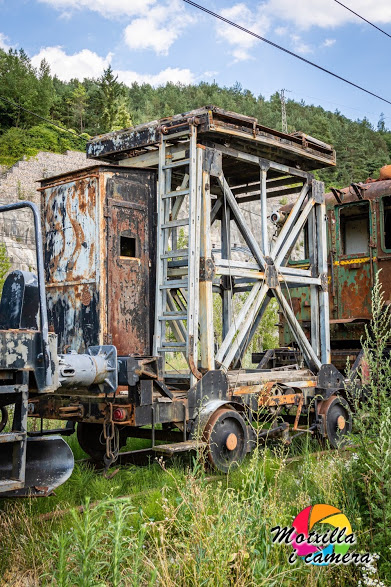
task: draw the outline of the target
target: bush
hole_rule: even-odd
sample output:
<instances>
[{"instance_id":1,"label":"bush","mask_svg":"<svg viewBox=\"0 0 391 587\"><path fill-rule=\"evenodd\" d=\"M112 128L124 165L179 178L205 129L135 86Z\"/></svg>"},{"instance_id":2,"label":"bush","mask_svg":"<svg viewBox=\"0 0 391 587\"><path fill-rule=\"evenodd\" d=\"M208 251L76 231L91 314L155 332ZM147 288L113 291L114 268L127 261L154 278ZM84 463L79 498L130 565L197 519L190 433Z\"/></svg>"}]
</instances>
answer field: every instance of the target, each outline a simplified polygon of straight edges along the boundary
<instances>
[{"instance_id":1,"label":"bush","mask_svg":"<svg viewBox=\"0 0 391 587\"><path fill-rule=\"evenodd\" d=\"M389 346L391 329L391 310L385 303L384 295L377 273L372 296L372 320L362 343L364 354L361 372L363 388L353 385L349 391L350 400L354 408L354 419L353 440L355 447L355 453L351 463L350 473L351 477L350 481L355 490L364 523L370 531L366 535L368 551L379 553L379 568L382 576L391 577L391 562L390 558L391 540L391 359Z\"/></svg>"},{"instance_id":2,"label":"bush","mask_svg":"<svg viewBox=\"0 0 391 587\"><path fill-rule=\"evenodd\" d=\"M11 267L11 263L8 256L6 247L2 242L0 245L0 293L1 293L4 283L6 275Z\"/></svg>"},{"instance_id":3,"label":"bush","mask_svg":"<svg viewBox=\"0 0 391 587\"><path fill-rule=\"evenodd\" d=\"M61 153L67 150L77 150L84 151L85 147L86 139L77 136L61 130L49 124L33 126L29 130L13 127L0 136L0 164L9 166L12 165L25 156L30 157L35 156L40 151L47 151Z\"/></svg>"}]
</instances>

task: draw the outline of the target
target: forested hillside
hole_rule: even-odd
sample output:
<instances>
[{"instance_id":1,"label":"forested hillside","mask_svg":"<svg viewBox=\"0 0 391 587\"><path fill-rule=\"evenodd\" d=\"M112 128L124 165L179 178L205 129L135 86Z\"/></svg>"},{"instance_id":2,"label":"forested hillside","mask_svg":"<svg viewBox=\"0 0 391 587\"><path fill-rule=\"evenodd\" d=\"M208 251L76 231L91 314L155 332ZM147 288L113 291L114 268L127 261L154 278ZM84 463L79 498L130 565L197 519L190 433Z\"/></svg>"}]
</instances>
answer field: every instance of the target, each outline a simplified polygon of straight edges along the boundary
<instances>
[{"instance_id":1,"label":"forested hillside","mask_svg":"<svg viewBox=\"0 0 391 587\"><path fill-rule=\"evenodd\" d=\"M241 87L239 83L229 88L203 82L196 85L175 85L170 83L157 89L147 84L127 86L118 83L110 66L99 79L86 79L81 83L76 79L69 82L63 82L51 74L48 64L43 60L39 69L34 68L24 50L4 52L0 49L0 165L11 165L25 155L30 156L41 150L60 152L70 149L84 150L85 141L88 136L126 127L209 104L215 105L255 117L264 125L281 130L281 107L278 92L267 100ZM320 107L310 106L288 99L287 106L288 131L293 132L299 130L332 144L336 147L338 164L336 169L320 171L318 175L329 186L343 187L353 181L361 181L370 176L377 177L378 168L391 161L391 132L387 130L381 116L376 130L367 119L353 121L337 112L329 112ZM44 118L48 118L60 126L73 130L82 137L61 130L30 114L27 109Z\"/></svg>"}]
</instances>

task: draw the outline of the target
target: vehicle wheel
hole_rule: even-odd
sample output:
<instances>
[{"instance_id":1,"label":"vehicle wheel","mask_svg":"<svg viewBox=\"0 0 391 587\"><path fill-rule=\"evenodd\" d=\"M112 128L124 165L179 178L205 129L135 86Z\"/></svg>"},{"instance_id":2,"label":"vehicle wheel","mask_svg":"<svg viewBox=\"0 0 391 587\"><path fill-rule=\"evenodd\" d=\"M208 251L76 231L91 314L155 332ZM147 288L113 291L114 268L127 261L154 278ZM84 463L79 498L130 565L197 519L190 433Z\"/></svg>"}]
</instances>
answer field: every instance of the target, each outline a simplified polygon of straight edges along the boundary
<instances>
[{"instance_id":1,"label":"vehicle wheel","mask_svg":"<svg viewBox=\"0 0 391 587\"><path fill-rule=\"evenodd\" d=\"M241 415L233 409L225 408L219 408L213 413L205 427L204 432L204 439L207 443L207 456L210 463L214 468L222 472L226 473L231 469L238 467L246 455L248 442L246 425Z\"/></svg>"},{"instance_id":2,"label":"vehicle wheel","mask_svg":"<svg viewBox=\"0 0 391 587\"><path fill-rule=\"evenodd\" d=\"M0 432L2 432L6 425L8 421L8 412L7 408L3 406L3 407L0 408L1 415L0 426Z\"/></svg>"},{"instance_id":3,"label":"vehicle wheel","mask_svg":"<svg viewBox=\"0 0 391 587\"><path fill-rule=\"evenodd\" d=\"M77 425L77 437L79 444L85 453L86 453L95 461L99 463L103 462L103 460L106 450L106 446L103 434L103 424L80 422Z\"/></svg>"},{"instance_id":4,"label":"vehicle wheel","mask_svg":"<svg viewBox=\"0 0 391 587\"><path fill-rule=\"evenodd\" d=\"M324 417L326 437L327 438L331 447L336 448L344 445L347 439L347 435L351 432L352 426L352 414L349 406L347 402L344 398L333 395L328 399L318 403L318 413Z\"/></svg>"}]
</instances>

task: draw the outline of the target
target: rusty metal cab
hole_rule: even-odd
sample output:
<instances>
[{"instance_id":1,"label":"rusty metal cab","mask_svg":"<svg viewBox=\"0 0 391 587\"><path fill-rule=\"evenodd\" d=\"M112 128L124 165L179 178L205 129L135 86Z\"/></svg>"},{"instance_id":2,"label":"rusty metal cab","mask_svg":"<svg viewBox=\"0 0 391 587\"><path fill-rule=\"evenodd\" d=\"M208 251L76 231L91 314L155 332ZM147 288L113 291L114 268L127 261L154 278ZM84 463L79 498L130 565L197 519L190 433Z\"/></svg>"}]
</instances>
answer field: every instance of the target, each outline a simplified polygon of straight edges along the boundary
<instances>
[{"instance_id":1,"label":"rusty metal cab","mask_svg":"<svg viewBox=\"0 0 391 587\"><path fill-rule=\"evenodd\" d=\"M49 329L58 334L58 352L67 352L71 350L81 353L92 345L115 344L119 354L150 355L153 320L151 309L154 305L154 270L155 234L153 220L156 207L156 176L155 171L105 165L98 165L84 169L41 180L45 276L48 311Z\"/></svg>"},{"instance_id":2,"label":"rusty metal cab","mask_svg":"<svg viewBox=\"0 0 391 587\"><path fill-rule=\"evenodd\" d=\"M328 274L330 309L331 362L340 369L344 369L347 359L352 363L356 360L361 348L361 337L365 335L365 325L369 325L372 315L371 298L375 275L380 269L379 280L385 293L385 301L388 306L391 302L390 288L391 270L391 179L359 184L354 184L341 190L334 189L326 195L328 234ZM310 336L311 322L308 293L304 288L291 289L291 298L294 311L305 332ZM280 343L282 347L290 346L293 341L284 317L280 315ZM301 259L288 262L292 267L309 268L305 241ZM282 208L283 213L288 213L291 205ZM308 240L308 235L304 234L304 240Z\"/></svg>"}]
</instances>

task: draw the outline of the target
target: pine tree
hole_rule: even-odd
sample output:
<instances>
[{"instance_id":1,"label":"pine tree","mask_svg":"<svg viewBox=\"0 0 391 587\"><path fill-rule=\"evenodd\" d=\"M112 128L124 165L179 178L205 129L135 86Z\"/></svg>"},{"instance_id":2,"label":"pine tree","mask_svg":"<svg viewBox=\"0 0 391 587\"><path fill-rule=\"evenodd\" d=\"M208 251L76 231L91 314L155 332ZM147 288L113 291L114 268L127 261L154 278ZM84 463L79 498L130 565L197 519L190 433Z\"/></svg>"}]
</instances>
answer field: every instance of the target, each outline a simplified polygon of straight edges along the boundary
<instances>
[{"instance_id":1,"label":"pine tree","mask_svg":"<svg viewBox=\"0 0 391 587\"><path fill-rule=\"evenodd\" d=\"M113 129L118 112L119 104L119 100L123 94L122 86L117 82L118 76L114 75L113 71L110 65L104 72L102 76L98 81L100 92L100 104L101 108L99 121L100 127L103 132L107 132Z\"/></svg>"},{"instance_id":2,"label":"pine tree","mask_svg":"<svg viewBox=\"0 0 391 587\"><path fill-rule=\"evenodd\" d=\"M83 124L83 117L86 109L87 103L87 94L85 89L82 84L79 83L73 91L69 100L70 105L72 110L73 116L81 132L83 132L84 127Z\"/></svg>"}]
</instances>

